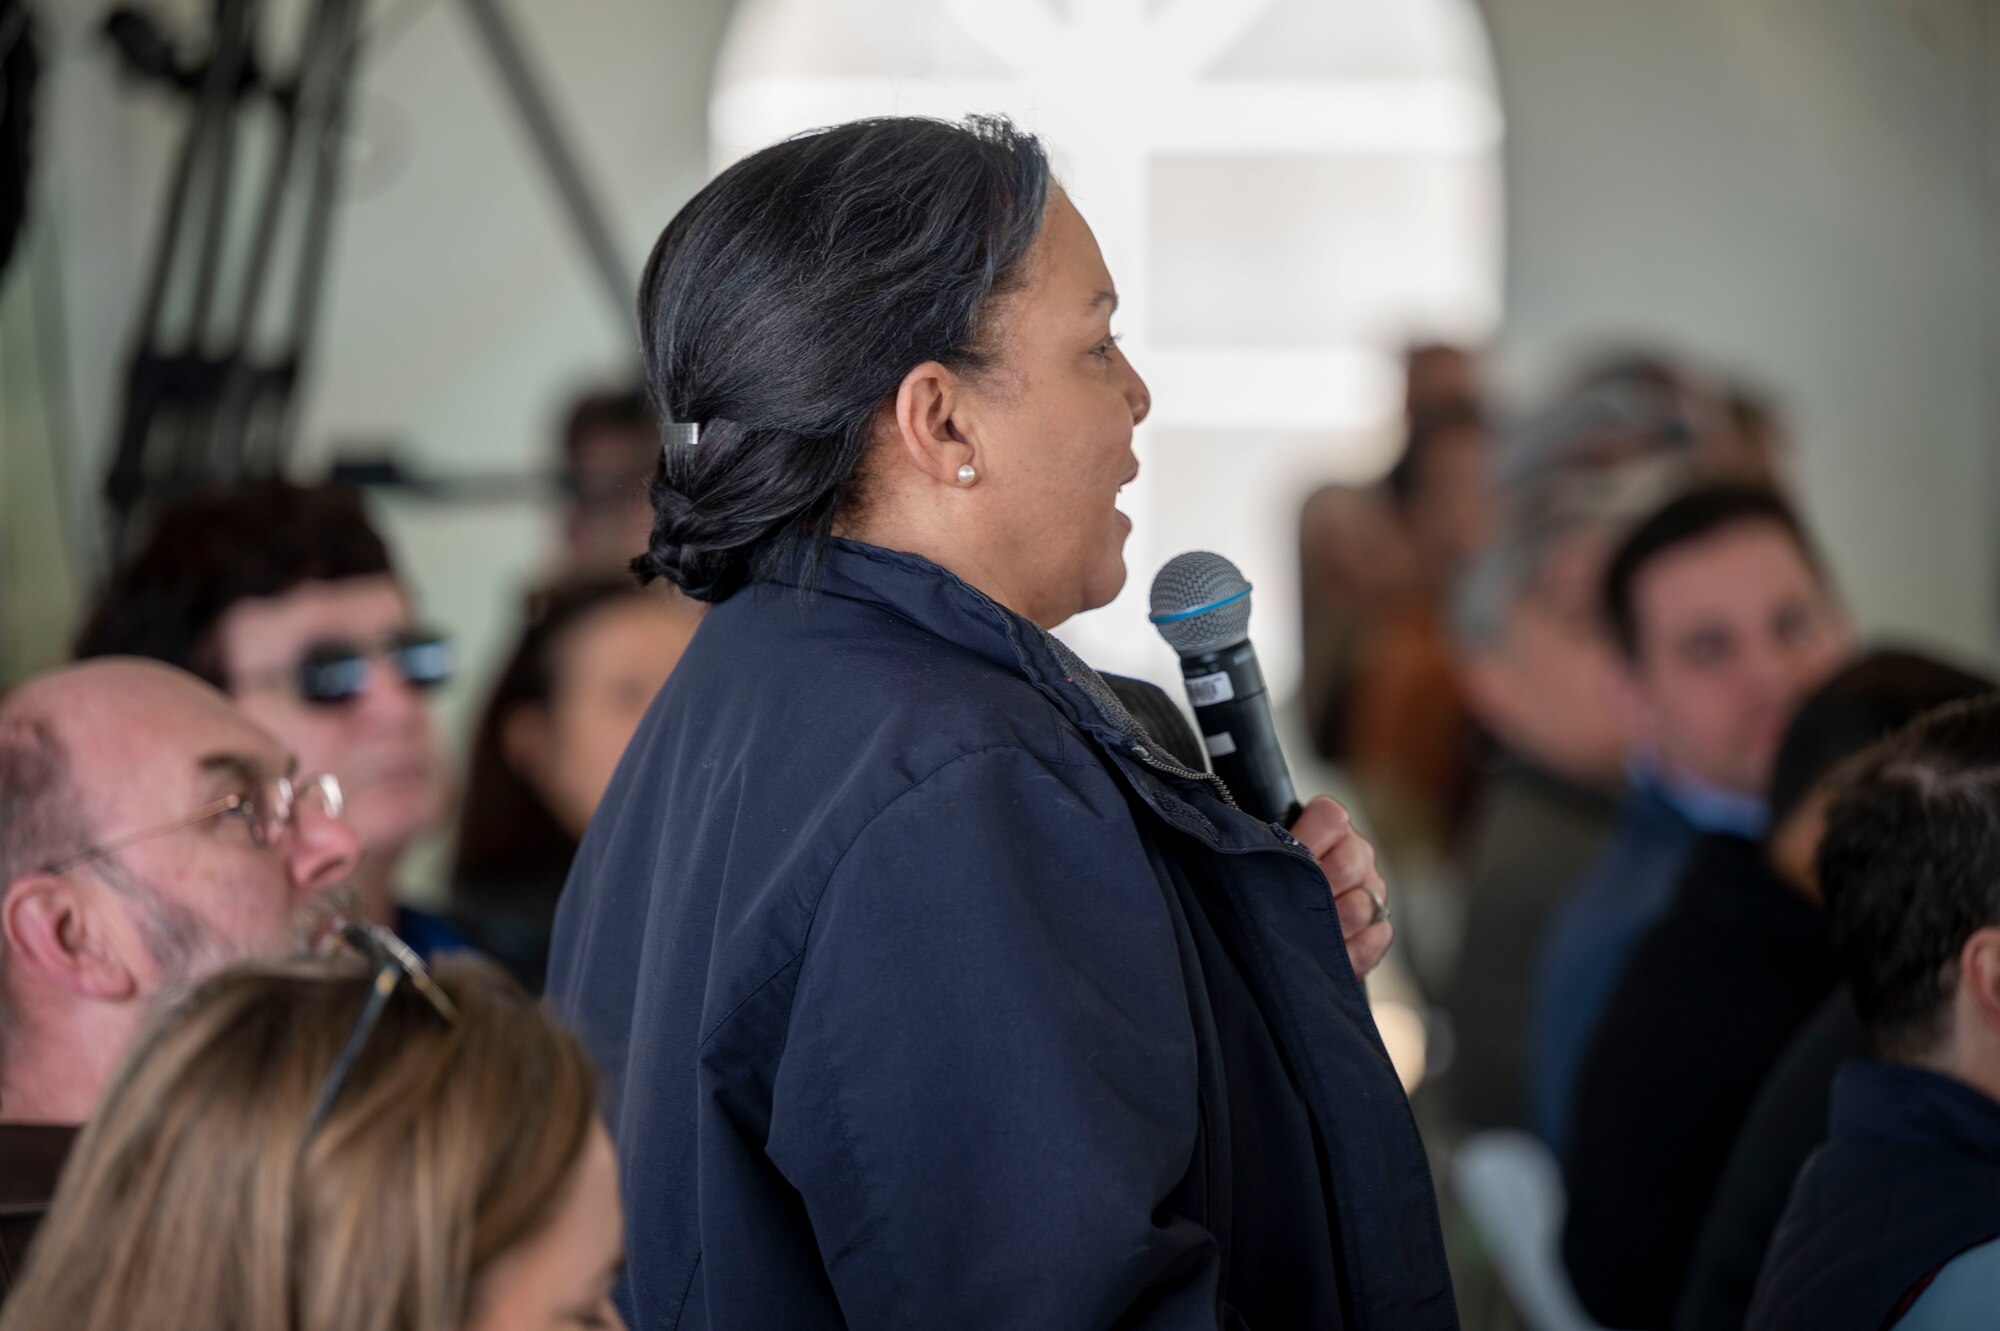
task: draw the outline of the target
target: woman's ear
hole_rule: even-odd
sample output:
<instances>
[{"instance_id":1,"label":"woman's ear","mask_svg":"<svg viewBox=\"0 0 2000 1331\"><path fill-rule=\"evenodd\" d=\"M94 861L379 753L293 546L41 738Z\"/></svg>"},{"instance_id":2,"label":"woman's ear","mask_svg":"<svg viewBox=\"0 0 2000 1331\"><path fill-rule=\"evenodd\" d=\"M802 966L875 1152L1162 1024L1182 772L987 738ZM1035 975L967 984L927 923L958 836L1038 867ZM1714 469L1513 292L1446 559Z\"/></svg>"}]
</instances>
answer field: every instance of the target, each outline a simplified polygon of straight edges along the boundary
<instances>
[{"instance_id":1,"label":"woman's ear","mask_svg":"<svg viewBox=\"0 0 2000 1331\"><path fill-rule=\"evenodd\" d=\"M961 418L969 405L965 382L959 374L938 361L927 361L912 368L901 381L893 405L893 426L897 447L891 451L896 460L926 480L943 485L958 485L960 467L977 464L972 431Z\"/></svg>"},{"instance_id":2,"label":"woman's ear","mask_svg":"<svg viewBox=\"0 0 2000 1331\"><path fill-rule=\"evenodd\" d=\"M125 1002L141 996L146 988L128 956L128 949L144 945L131 920L117 917L113 894L107 889L94 889L66 875L36 874L13 881L0 901L0 929L10 972L75 997L106 1002Z\"/></svg>"}]
</instances>

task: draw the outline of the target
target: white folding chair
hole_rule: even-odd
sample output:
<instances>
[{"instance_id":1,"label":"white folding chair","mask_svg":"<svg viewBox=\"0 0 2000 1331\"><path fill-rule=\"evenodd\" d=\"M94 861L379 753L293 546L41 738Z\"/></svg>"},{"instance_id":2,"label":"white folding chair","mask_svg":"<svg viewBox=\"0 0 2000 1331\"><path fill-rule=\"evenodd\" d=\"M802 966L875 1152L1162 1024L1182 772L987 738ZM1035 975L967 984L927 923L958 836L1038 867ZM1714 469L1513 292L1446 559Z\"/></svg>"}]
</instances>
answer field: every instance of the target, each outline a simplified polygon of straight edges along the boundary
<instances>
[{"instance_id":1,"label":"white folding chair","mask_svg":"<svg viewBox=\"0 0 2000 1331\"><path fill-rule=\"evenodd\" d=\"M1530 1331L1606 1331L1582 1310L1561 1261L1559 1243L1567 1202L1558 1164L1541 1140L1518 1130L1495 1130L1478 1133L1460 1144L1453 1156L1449 1170L1454 1190L1490 1251L1507 1294Z\"/></svg>"}]
</instances>

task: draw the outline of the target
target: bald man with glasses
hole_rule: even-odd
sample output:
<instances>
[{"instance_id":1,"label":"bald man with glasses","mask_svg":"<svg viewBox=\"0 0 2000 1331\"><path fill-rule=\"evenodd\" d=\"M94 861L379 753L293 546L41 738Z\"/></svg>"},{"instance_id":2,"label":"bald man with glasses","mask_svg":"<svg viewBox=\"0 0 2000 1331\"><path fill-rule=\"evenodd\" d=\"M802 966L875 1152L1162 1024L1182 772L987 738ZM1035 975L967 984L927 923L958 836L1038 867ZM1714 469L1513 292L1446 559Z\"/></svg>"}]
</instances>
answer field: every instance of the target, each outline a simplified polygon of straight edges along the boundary
<instances>
[{"instance_id":1,"label":"bald man with glasses","mask_svg":"<svg viewBox=\"0 0 2000 1331\"><path fill-rule=\"evenodd\" d=\"M401 899L403 867L413 847L446 826L452 801L450 772L435 714L435 691L451 679L455 667L449 640L419 620L411 594L358 495L342 487L266 479L188 492L162 504L147 533L106 581L77 638L76 656L144 656L186 669L215 685L295 753L307 769L335 773L346 795L347 819L361 840L362 858L353 875L359 916L396 932L424 956L469 945L454 921Z\"/></svg>"},{"instance_id":2,"label":"bald man with glasses","mask_svg":"<svg viewBox=\"0 0 2000 1331\"><path fill-rule=\"evenodd\" d=\"M0 1294L11 1281L73 1139L154 1004L232 962L288 955L310 941L344 905L343 885L360 859L358 838L341 820L342 789L331 774L299 772L295 756L219 691L181 670L151 662L108 657L31 679L0 698Z\"/></svg>"}]
</instances>

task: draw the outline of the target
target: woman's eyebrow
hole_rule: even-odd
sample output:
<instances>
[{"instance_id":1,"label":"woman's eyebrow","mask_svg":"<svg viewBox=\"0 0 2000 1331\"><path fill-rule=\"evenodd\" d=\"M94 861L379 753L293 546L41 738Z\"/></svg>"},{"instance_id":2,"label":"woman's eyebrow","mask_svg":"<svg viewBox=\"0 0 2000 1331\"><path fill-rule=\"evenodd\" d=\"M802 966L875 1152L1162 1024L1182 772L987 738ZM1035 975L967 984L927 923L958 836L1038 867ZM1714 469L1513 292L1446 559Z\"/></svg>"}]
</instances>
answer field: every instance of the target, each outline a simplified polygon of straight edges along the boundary
<instances>
[{"instance_id":1,"label":"woman's eyebrow","mask_svg":"<svg viewBox=\"0 0 2000 1331\"><path fill-rule=\"evenodd\" d=\"M1118 294L1114 291L1108 289L1098 291L1092 298L1089 308L1093 311L1101 305L1108 305L1110 312L1115 313L1118 307L1119 301Z\"/></svg>"}]
</instances>

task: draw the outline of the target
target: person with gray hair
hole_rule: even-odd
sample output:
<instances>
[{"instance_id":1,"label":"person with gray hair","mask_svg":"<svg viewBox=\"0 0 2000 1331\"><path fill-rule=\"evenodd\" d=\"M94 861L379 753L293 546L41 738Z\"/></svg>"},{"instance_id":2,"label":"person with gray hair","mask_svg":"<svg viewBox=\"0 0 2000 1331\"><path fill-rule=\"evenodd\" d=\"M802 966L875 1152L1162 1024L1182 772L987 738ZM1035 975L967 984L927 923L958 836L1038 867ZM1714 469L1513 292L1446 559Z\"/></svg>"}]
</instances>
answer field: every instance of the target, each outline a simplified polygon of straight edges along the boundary
<instances>
[{"instance_id":1,"label":"person with gray hair","mask_svg":"<svg viewBox=\"0 0 2000 1331\"><path fill-rule=\"evenodd\" d=\"M321 922L359 857L359 841L339 819L339 787L331 778L300 774L286 749L215 689L183 671L156 663L114 658L74 665L27 681L0 698L0 1296L42 1216L74 1138L156 1002L236 960L284 956Z\"/></svg>"},{"instance_id":2,"label":"person with gray hair","mask_svg":"<svg viewBox=\"0 0 2000 1331\"><path fill-rule=\"evenodd\" d=\"M1545 923L1564 892L1606 841L1616 815L1626 738L1614 699L1612 645L1597 610L1597 589L1611 544L1679 472L1673 467L1633 464L1613 472L1556 473L1517 499L1501 536L1470 564L1454 586L1449 609L1456 670L1469 710L1497 746L1469 825L1463 870L1469 905L1467 926L1447 1004L1459 1050L1446 1082L1455 1115L1469 1129L1529 1126L1524 1070L1533 997L1534 964Z\"/></svg>"}]
</instances>

